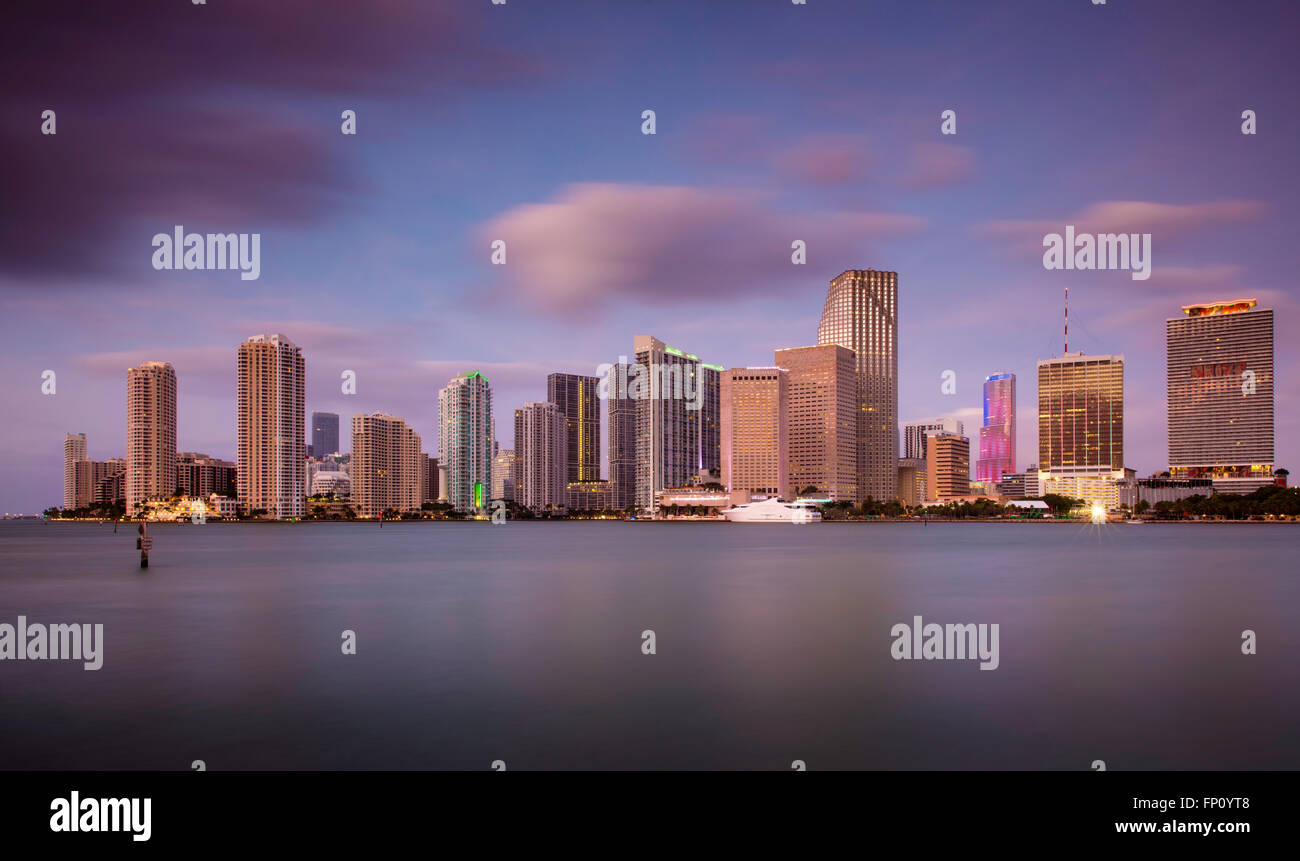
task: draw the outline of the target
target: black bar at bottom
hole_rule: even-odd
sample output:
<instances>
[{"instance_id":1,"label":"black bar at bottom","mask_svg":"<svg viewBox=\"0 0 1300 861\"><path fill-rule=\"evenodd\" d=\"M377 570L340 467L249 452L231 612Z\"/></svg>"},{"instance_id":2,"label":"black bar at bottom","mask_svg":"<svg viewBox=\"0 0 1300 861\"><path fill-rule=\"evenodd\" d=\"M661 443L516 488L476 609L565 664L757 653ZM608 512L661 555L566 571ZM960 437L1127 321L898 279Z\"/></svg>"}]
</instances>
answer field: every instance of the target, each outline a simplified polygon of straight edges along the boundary
<instances>
[{"instance_id":1,"label":"black bar at bottom","mask_svg":"<svg viewBox=\"0 0 1300 861\"><path fill-rule=\"evenodd\" d=\"M1228 849L1254 837L1286 838L1295 772L1034 772L582 773L484 773L369 772L16 772L0 773L0 818L6 839L64 848L173 849L285 846L337 849L392 846L462 837L496 848L511 844L595 848L607 855L658 844L679 849L702 836L733 847L845 836L861 847L894 836L923 840L927 848L937 845L1069 846L1078 842L1141 843L1147 847L1199 845ZM74 799L79 812L74 832L71 817ZM148 840L143 838L147 798Z\"/></svg>"}]
</instances>

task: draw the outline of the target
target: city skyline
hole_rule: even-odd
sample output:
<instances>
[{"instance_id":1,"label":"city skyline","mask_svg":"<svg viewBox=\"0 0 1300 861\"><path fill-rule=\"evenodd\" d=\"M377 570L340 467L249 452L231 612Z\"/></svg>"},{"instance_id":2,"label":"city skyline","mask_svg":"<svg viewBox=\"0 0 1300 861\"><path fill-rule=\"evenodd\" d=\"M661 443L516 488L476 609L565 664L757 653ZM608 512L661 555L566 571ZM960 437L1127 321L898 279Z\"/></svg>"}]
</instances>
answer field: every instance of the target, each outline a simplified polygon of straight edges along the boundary
<instances>
[{"instance_id":1,"label":"city skyline","mask_svg":"<svg viewBox=\"0 0 1300 861\"><path fill-rule=\"evenodd\" d=\"M307 406L348 416L383 410L402 416L432 442L436 386L469 367L483 370L504 408L539 399L546 373L589 373L627 351L628 335L648 331L729 367L764 367L774 347L812 343L828 280L848 266L898 272L898 421L948 414L978 426L980 380L997 369L1018 375L1018 469L1036 449L1034 362L1061 353L1060 288L1071 286L1071 349L1126 356L1128 463L1144 475L1168 467L1162 325L1181 305L1250 295L1276 312L1277 369L1300 361L1295 202L1300 181L1289 168L1298 121L1287 3L1259 3L1247 17L1220 3L1068 4L912 4L879 12L831 2L734 14L669 0L652 8L549 9L449 3L438 20L389 6L372 16L364 45L343 57L323 35L347 29L344 7L321 3L318 25L291 59L253 52L230 34L259 23L233 8L230 29L211 32L194 16L169 16L147 40L120 20L75 63L69 45L41 36L7 56L16 85L3 127L16 163L0 260L0 397L13 406L0 441L9 468L0 489L0 511L33 512L57 501L62 434L85 432L93 461L126 453L123 368L168 360L178 372L179 447L234 460L229 345L251 332L283 331L311 357ZM149 238L179 223L192 230L261 233L262 268L256 281L228 272L154 271ZM1152 233L1152 277L1134 282L1127 272L1044 270L1041 239L1066 227ZM1278 375L1275 462L1294 463L1300 453L1300 390L1293 375ZM847 56L824 50L846 33L888 36L877 50ZM38 134L42 109L58 110L58 136ZM357 110L358 135L339 134L343 109ZM594 33L599 50L573 52L576 32ZM656 49L614 50L628 32ZM339 375L356 371L357 395L340 394ZM1258 134L1240 133L1244 109L1258 113ZM82 60L104 74L91 82L71 72ZM1203 58L1226 53L1256 59L1211 66ZM43 371L58 373L57 395L41 394ZM956 111L956 135L941 135L940 114ZM641 134L642 111L656 111L657 134ZM508 263L493 265L491 243L507 241ZM791 263L792 241L806 241L806 265ZM956 395L939 389L947 370L955 373ZM166 157L175 169L164 178L150 172ZM138 62L111 62L123 49ZM672 37L684 25L699 39Z\"/></svg>"},{"instance_id":2,"label":"city skyline","mask_svg":"<svg viewBox=\"0 0 1300 861\"><path fill-rule=\"evenodd\" d=\"M1040 434L1048 413L1044 412L1045 399L1051 399L1050 390L1043 387L1045 369L1079 366L1107 365L1114 359L1119 369L1116 426L1119 434L1117 463L1111 464L1117 458L1103 457L1095 465L1123 470L1124 401L1123 386L1124 357L1092 356L1079 350L1037 362L1039 385L1037 392ZM686 354L652 336L636 336L634 347L644 363L661 362L666 359L675 364L680 364L684 371L691 368L702 378L704 373L711 372L718 381L713 400L715 411L726 406L725 395L725 382L728 370L746 372L764 369L746 368L724 369L720 366L710 365L701 362L692 354ZM895 457L900 461L918 456L923 458L926 439L933 433L955 434L959 439L963 433L964 423L949 416L942 416L937 418L901 423L897 437L899 442ZM244 379L248 371L246 352L258 349L277 351L288 351L294 358L296 368L290 368L289 375L296 378L295 384L301 387L305 364L301 349L282 334L250 336L241 344L239 350L239 370L242 389L245 385ZM596 412L598 416L607 409L612 410L620 406L616 402L618 391L618 369L625 366L613 365L610 380L610 391L614 398L598 398L594 394L599 377L552 372L545 377L545 387L550 394L556 391L557 380L570 380L576 386L581 379L584 401L590 397L596 404ZM63 455L64 502L68 500L68 494L83 482L71 468L71 463L84 462L88 468L96 463L88 455L86 433L64 434ZM1253 299L1238 299L1212 302L1182 307L1182 311L1195 317L1209 317L1212 323L1227 315L1255 308L1257 302ZM171 411L163 425L169 424L173 441L176 437L175 428L178 423L178 416L175 409L175 391L178 386L178 377L169 362L145 362L140 368L129 369L128 380L133 380L146 370L156 373L162 371L170 375L167 380L171 390ZM704 464L703 445L701 437L705 410L695 416L680 398L675 398L678 402L674 408L681 412L681 420L691 419L684 426L690 429L688 444L697 457L700 465ZM1262 358L1254 361L1268 361L1259 367L1268 369L1262 378L1267 388L1260 400L1268 403L1266 415L1271 419L1273 413L1272 376L1272 366L1273 344L1270 336L1264 353L1258 353L1260 348L1257 344L1251 346ZM303 436L318 434L320 419L327 417L337 421L336 414L311 411L311 421L301 429L300 448ZM481 481L485 498L498 498L490 495L496 488L495 463L497 458L493 454L487 467L486 478ZM986 377L983 391L984 409L988 410L989 387L990 382L1010 381L1010 392L1015 392L1014 376L1002 372ZM489 441L488 450L493 451L505 450L495 436L495 411L488 405L487 426L491 428L487 435ZM452 385L474 382L487 389L486 379L477 371L467 371L453 377ZM786 364L791 364L789 357L800 355L802 350L812 350L816 348L777 349L774 354L778 365L766 370L790 370L779 366L785 356ZM610 469L608 459L603 457L601 470L585 480L590 482L607 481L613 479L615 470ZM553 401L527 402L522 408L513 410L514 422L506 422L518 428L521 409L550 405L559 409L559 405ZM306 410L301 401L301 394L288 391L292 414L301 417ZM566 425L561 431L565 443L566 453L574 447L578 435L571 425ZM657 482L663 487L656 487L656 492L664 487L683 485L695 475L687 467L675 470L683 473L679 481L667 483ZM639 407L634 407L633 413L641 412L643 422L649 421L649 411L655 409L657 398L650 398ZM562 504L565 481L558 481L558 490L547 491L544 497L558 505ZM981 481L972 452L968 451L966 457L969 475L968 480ZM722 434L719 450L720 457L725 458L728 445L726 435L727 421L719 421L719 427ZM1260 309L1254 313L1265 317L1270 334L1273 324L1273 313L1271 309ZM405 427L405 419L394 417L378 410L372 416L394 420ZM177 443L175 464L179 467L181 454L193 457L193 452L183 452ZM128 401L138 398L134 386L128 382ZM602 416L595 428L595 438L599 440L600 428L608 419ZM720 460L718 471L726 481L726 460ZM417 453L421 447L419 434L412 428L406 429L414 434ZM1179 321L1171 319L1166 321L1172 334ZM355 414L352 422L372 418L364 414ZM150 498L163 499L168 495L159 490ZM1152 476L1173 466L1170 465L1151 471ZM1284 467L1281 463L1270 463L1269 477L1273 467ZM439 416L439 427L445 426L446 418ZM601 399L610 401L604 408L598 406ZM636 493L634 480L632 490L624 489L623 493ZM611 432L609 436L612 450L614 444L614 436ZM685 400L690 400L690 388L688 384ZM558 414L564 424L564 412L561 408ZM440 433L437 450L443 450ZM248 435L241 433L240 446ZM798 484L792 471L791 478L792 484ZM1040 447L1039 453L1040 459L1044 457L1044 450ZM999 389L999 398L1007 394ZM454 458L450 458L443 462L454 463ZM642 495L646 495L646 488L641 488ZM245 495L241 489L241 504ZM797 369L800 364L796 363L791 366ZM492 400L489 389L488 404ZM667 404L659 404L661 411ZM167 474L175 474L175 467ZM1270 446L1272 437L1270 428L1269 433ZM1052 441L1049 448L1058 444ZM792 422L791 429L798 426ZM791 409L796 409L792 400ZM836 279L832 279L832 290ZM981 434L987 429L981 427ZM178 486L183 483L178 478ZM130 486L129 477L126 486ZM1234 317L1229 322L1239 319ZM1013 416L1011 424L1015 425ZM695 385L703 385L702 381ZM1000 408L1005 409L1005 403Z\"/></svg>"}]
</instances>

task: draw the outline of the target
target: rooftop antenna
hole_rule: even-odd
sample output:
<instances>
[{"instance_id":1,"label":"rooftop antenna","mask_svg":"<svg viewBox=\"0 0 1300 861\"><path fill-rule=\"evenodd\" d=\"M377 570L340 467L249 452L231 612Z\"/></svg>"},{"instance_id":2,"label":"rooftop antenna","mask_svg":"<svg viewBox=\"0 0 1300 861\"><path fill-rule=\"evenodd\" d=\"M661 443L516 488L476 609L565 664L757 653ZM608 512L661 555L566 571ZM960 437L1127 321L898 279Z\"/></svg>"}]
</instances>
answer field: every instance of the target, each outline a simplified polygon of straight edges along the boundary
<instances>
[{"instance_id":1,"label":"rooftop antenna","mask_svg":"<svg viewBox=\"0 0 1300 861\"><path fill-rule=\"evenodd\" d=\"M1068 347L1068 286L1064 287L1065 293L1065 306L1064 329L1064 347L1065 353L1067 356L1069 352Z\"/></svg>"}]
</instances>

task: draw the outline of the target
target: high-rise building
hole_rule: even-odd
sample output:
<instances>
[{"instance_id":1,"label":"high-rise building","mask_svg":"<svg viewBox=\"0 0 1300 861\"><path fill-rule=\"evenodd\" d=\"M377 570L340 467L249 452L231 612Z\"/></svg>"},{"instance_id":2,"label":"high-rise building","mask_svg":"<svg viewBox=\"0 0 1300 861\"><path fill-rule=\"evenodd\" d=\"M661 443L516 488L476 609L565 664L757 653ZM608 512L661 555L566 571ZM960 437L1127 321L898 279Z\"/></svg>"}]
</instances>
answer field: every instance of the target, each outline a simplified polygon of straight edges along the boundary
<instances>
[{"instance_id":1,"label":"high-rise building","mask_svg":"<svg viewBox=\"0 0 1300 861\"><path fill-rule=\"evenodd\" d=\"M983 422L979 437L979 457L976 468L977 481L992 483L1000 481L1003 474L1014 473L1016 469L1015 445L1016 441L1016 379L1013 373L996 373L985 378L983 389Z\"/></svg>"},{"instance_id":2,"label":"high-rise building","mask_svg":"<svg viewBox=\"0 0 1300 861\"><path fill-rule=\"evenodd\" d=\"M304 515L307 486L305 427L305 362L301 349L282 334L258 334L250 337L238 347L238 467L237 488L239 503L246 513L261 511L273 519L299 518Z\"/></svg>"},{"instance_id":3,"label":"high-rise building","mask_svg":"<svg viewBox=\"0 0 1300 861\"><path fill-rule=\"evenodd\" d=\"M855 356L857 379L857 502L869 496L877 500L891 500L897 497L898 423L898 306L897 273L869 269L845 271L831 280L818 332L818 345L836 344L850 349Z\"/></svg>"},{"instance_id":4,"label":"high-rise building","mask_svg":"<svg viewBox=\"0 0 1300 861\"><path fill-rule=\"evenodd\" d=\"M961 436L965 434L963 421L948 417L942 417L923 421L904 423L903 428L903 437L902 458L925 460L927 450L926 446L928 437L936 433L949 433Z\"/></svg>"},{"instance_id":5,"label":"high-rise building","mask_svg":"<svg viewBox=\"0 0 1300 861\"><path fill-rule=\"evenodd\" d=\"M96 495L102 483L117 477L121 492L126 492L121 478L126 468L125 459L119 458L106 461L95 461L88 458L85 434L69 434L65 436L64 454L65 458L64 493L63 508L71 510L88 508L98 503L111 504L122 498L109 488L103 500Z\"/></svg>"},{"instance_id":6,"label":"high-rise building","mask_svg":"<svg viewBox=\"0 0 1300 861\"><path fill-rule=\"evenodd\" d=\"M943 501L966 496L970 493L970 454L969 437L940 432L932 434L927 442L926 477L926 501Z\"/></svg>"},{"instance_id":7,"label":"high-rise building","mask_svg":"<svg viewBox=\"0 0 1300 861\"><path fill-rule=\"evenodd\" d=\"M499 449L493 459L491 498L509 501L515 501L515 482L516 454L514 449Z\"/></svg>"},{"instance_id":8,"label":"high-rise building","mask_svg":"<svg viewBox=\"0 0 1300 861\"><path fill-rule=\"evenodd\" d=\"M695 415L700 427L699 439L700 443L699 470L701 475L720 475L721 467L721 376L725 369L720 366L700 362L699 369L699 380L703 390L701 408Z\"/></svg>"},{"instance_id":9,"label":"high-rise building","mask_svg":"<svg viewBox=\"0 0 1300 861\"><path fill-rule=\"evenodd\" d=\"M494 442L492 432L492 393L489 380L476 370L466 372L452 379L439 393L439 464L446 469L447 501L457 510L468 512L486 507L490 499Z\"/></svg>"},{"instance_id":10,"label":"high-rise building","mask_svg":"<svg viewBox=\"0 0 1300 861\"><path fill-rule=\"evenodd\" d=\"M322 458L339 453L339 415L331 412L320 412L312 411L311 416L311 446L312 456Z\"/></svg>"},{"instance_id":11,"label":"high-rise building","mask_svg":"<svg viewBox=\"0 0 1300 861\"><path fill-rule=\"evenodd\" d=\"M360 516L377 517L389 510L407 512L419 510L424 498L427 479L427 463L422 453L420 436L401 419L381 412L368 415L354 415L352 421L351 457L349 471L351 497Z\"/></svg>"},{"instance_id":12,"label":"high-rise building","mask_svg":"<svg viewBox=\"0 0 1300 861\"><path fill-rule=\"evenodd\" d=\"M199 497L206 498L215 493L221 496L235 497L237 492L237 463L210 457L205 454L190 452L180 452L177 456L177 486L182 494L188 497Z\"/></svg>"},{"instance_id":13,"label":"high-rise building","mask_svg":"<svg viewBox=\"0 0 1300 861\"><path fill-rule=\"evenodd\" d=\"M836 501L858 501L857 417L858 391L856 364L852 350L833 344L776 350L774 365L788 371L786 416L788 430L789 492L796 496L809 486ZM890 484L896 485L897 475Z\"/></svg>"},{"instance_id":14,"label":"high-rise building","mask_svg":"<svg viewBox=\"0 0 1300 861\"><path fill-rule=\"evenodd\" d=\"M1038 361L1039 447L1038 468L1040 472L1091 474L1123 469L1124 464L1124 413L1123 356L1088 356L1079 351L1058 358Z\"/></svg>"},{"instance_id":15,"label":"high-rise building","mask_svg":"<svg viewBox=\"0 0 1300 861\"><path fill-rule=\"evenodd\" d=\"M424 484L424 501L434 503L439 499L440 487L440 474L439 461L437 457L429 457L425 455L425 464L426 472Z\"/></svg>"},{"instance_id":16,"label":"high-rise building","mask_svg":"<svg viewBox=\"0 0 1300 861\"><path fill-rule=\"evenodd\" d=\"M704 366L696 355L681 351L652 336L638 335L633 339L637 365L629 368L628 393L637 406L636 505L642 509L654 509L659 492L667 487L678 487L699 476L702 470L717 470L720 464L718 411L720 406L716 382L720 373L720 366Z\"/></svg>"},{"instance_id":17,"label":"high-rise building","mask_svg":"<svg viewBox=\"0 0 1300 861\"><path fill-rule=\"evenodd\" d=\"M567 500L566 494L568 470L568 433L566 418L554 402L530 402L514 412L515 442L515 502L524 507L536 511L564 508Z\"/></svg>"},{"instance_id":18,"label":"high-rise building","mask_svg":"<svg viewBox=\"0 0 1300 861\"><path fill-rule=\"evenodd\" d=\"M1126 477L1124 465L1124 356L1091 356L1076 352L1037 362L1039 419L1038 424L1039 450L1036 495L1053 494L1080 499L1089 504L1111 507L1117 504L1119 483Z\"/></svg>"},{"instance_id":19,"label":"high-rise building","mask_svg":"<svg viewBox=\"0 0 1300 861\"><path fill-rule=\"evenodd\" d=\"M926 500L927 466L925 459L900 457L899 461L898 498L902 503L910 507L921 505Z\"/></svg>"},{"instance_id":20,"label":"high-rise building","mask_svg":"<svg viewBox=\"0 0 1300 861\"><path fill-rule=\"evenodd\" d=\"M79 474L82 466L89 466L91 470L90 484L93 488L90 503L101 506L118 505L125 511L125 492L126 462L124 458L116 458L105 462L87 461L79 465Z\"/></svg>"},{"instance_id":21,"label":"high-rise building","mask_svg":"<svg viewBox=\"0 0 1300 861\"><path fill-rule=\"evenodd\" d=\"M84 433L73 434L68 432L65 436L64 451L64 495L63 508L69 510L77 508L77 464L87 460L86 437Z\"/></svg>"},{"instance_id":22,"label":"high-rise building","mask_svg":"<svg viewBox=\"0 0 1300 861\"><path fill-rule=\"evenodd\" d=\"M177 381L173 366L166 362L146 362L139 367L128 369L126 502L128 514L136 514L138 507L149 501L170 499L176 491Z\"/></svg>"},{"instance_id":23,"label":"high-rise building","mask_svg":"<svg viewBox=\"0 0 1300 861\"><path fill-rule=\"evenodd\" d=\"M1275 451L1274 322L1272 309L1261 309L1254 298L1182 306L1184 316L1166 320L1168 447L1169 468L1173 479L1212 479L1218 492L1248 492L1272 482Z\"/></svg>"},{"instance_id":24,"label":"high-rise building","mask_svg":"<svg viewBox=\"0 0 1300 861\"><path fill-rule=\"evenodd\" d=\"M633 365L617 364L612 366L608 377L607 408L609 441L608 454L610 481L614 508L624 511L635 505L637 470L637 425L638 403L628 395Z\"/></svg>"},{"instance_id":25,"label":"high-rise building","mask_svg":"<svg viewBox=\"0 0 1300 861\"><path fill-rule=\"evenodd\" d=\"M564 373L551 373L547 379L547 400L557 405L566 422L567 468L567 482L584 482L600 480L600 416L598 406L597 389L599 382L598 377Z\"/></svg>"},{"instance_id":26,"label":"high-rise building","mask_svg":"<svg viewBox=\"0 0 1300 861\"><path fill-rule=\"evenodd\" d=\"M126 464L124 457L103 461L85 460L76 462L74 466L75 473L76 495L74 501L74 508L86 508L96 504L105 504L124 503L125 486L124 479ZM109 487L103 487L105 483L117 480Z\"/></svg>"},{"instance_id":27,"label":"high-rise building","mask_svg":"<svg viewBox=\"0 0 1300 861\"><path fill-rule=\"evenodd\" d=\"M787 409L789 397L789 372L780 368L735 368L721 372L721 477L723 486L732 494L741 493L742 502L749 502L749 495L776 496L790 500L788 484L789 472Z\"/></svg>"}]
</instances>

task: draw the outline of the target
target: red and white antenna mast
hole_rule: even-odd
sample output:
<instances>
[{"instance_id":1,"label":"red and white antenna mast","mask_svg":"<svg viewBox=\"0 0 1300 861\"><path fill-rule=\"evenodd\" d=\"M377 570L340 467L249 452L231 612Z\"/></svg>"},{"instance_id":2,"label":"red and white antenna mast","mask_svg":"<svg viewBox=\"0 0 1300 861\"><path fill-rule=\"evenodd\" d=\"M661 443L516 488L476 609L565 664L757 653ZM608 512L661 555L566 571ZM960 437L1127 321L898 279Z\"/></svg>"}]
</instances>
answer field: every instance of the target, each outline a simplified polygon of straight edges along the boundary
<instances>
[{"instance_id":1,"label":"red and white antenna mast","mask_svg":"<svg viewBox=\"0 0 1300 861\"><path fill-rule=\"evenodd\" d=\"M1068 354L1068 292L1068 286L1064 287L1065 295L1065 305L1064 328L1064 346L1065 354Z\"/></svg>"}]
</instances>

